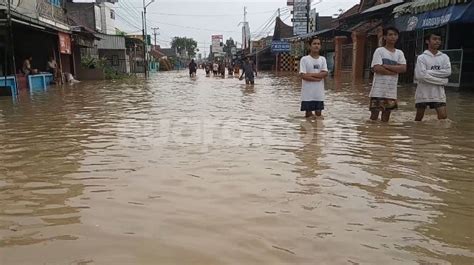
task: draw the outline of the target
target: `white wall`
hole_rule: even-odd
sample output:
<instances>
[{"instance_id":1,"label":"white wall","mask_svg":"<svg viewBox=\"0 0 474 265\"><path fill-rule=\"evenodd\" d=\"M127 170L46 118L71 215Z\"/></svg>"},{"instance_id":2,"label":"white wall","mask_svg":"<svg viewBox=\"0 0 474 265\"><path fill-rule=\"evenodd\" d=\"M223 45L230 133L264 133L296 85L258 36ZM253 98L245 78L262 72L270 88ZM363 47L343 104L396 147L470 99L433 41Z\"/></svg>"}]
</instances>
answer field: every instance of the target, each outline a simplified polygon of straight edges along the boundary
<instances>
[{"instance_id":1,"label":"white wall","mask_svg":"<svg viewBox=\"0 0 474 265\"><path fill-rule=\"evenodd\" d=\"M30 17L37 18L36 5L37 5L36 0L27 0L29 1L21 0L12 0L11 3L11 9L22 14ZM0 0L1 4L5 5L7 4L7 0Z\"/></svg>"},{"instance_id":2,"label":"white wall","mask_svg":"<svg viewBox=\"0 0 474 265\"><path fill-rule=\"evenodd\" d=\"M116 20L111 17L111 12L115 12L114 4L112 3L102 3L101 5L100 3L101 13L101 32L105 34L109 34L114 35L116 34L115 25L115 21Z\"/></svg>"},{"instance_id":3,"label":"white wall","mask_svg":"<svg viewBox=\"0 0 474 265\"><path fill-rule=\"evenodd\" d=\"M102 19L101 9L98 5L94 6L95 18L95 29L100 32L102 32Z\"/></svg>"}]
</instances>

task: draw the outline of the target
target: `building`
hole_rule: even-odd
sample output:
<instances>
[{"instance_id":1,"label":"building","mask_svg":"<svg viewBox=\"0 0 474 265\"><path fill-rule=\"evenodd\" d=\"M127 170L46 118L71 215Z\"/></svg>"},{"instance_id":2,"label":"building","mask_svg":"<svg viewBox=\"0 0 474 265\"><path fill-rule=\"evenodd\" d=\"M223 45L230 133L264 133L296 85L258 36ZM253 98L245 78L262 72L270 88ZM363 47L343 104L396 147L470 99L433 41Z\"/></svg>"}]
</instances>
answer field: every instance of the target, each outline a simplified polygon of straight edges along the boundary
<instances>
[{"instance_id":1,"label":"building","mask_svg":"<svg viewBox=\"0 0 474 265\"><path fill-rule=\"evenodd\" d=\"M393 11L394 19L392 23L401 31L400 40L400 47L404 52L407 59L407 65L409 70L404 76L404 82L413 82L414 70L414 66L416 62L416 57L423 52L426 47L424 43L424 37L427 33L434 32L442 36L443 42L443 51L450 57L452 66L452 74L449 80L449 86L456 87L472 87L474 83L474 34L467 34L466 29L471 29L474 25L474 2L469 0L452 0L448 1L411 1L397 7Z\"/></svg>"},{"instance_id":2,"label":"building","mask_svg":"<svg viewBox=\"0 0 474 265\"><path fill-rule=\"evenodd\" d=\"M275 70L276 65L276 61L275 56L271 52L271 47L273 36L269 36L259 39L261 40L252 41L252 52L250 55L255 57L255 61L256 65L258 71L265 70Z\"/></svg>"},{"instance_id":3,"label":"building","mask_svg":"<svg viewBox=\"0 0 474 265\"><path fill-rule=\"evenodd\" d=\"M130 73L130 62L125 43L125 36L116 33L118 32L115 26L115 10L114 5L119 0L96 0L89 3L79 2L76 0L67 0L65 7L67 9L69 17L76 27L82 28L89 32L94 32L94 38L92 47L84 47L80 50L81 58L87 58L94 59L104 64L106 73L114 75ZM92 75L87 74L87 72L81 71L84 75L80 74L79 78L84 79L89 79L98 77L96 74Z\"/></svg>"},{"instance_id":4,"label":"building","mask_svg":"<svg viewBox=\"0 0 474 265\"><path fill-rule=\"evenodd\" d=\"M99 58L106 62L106 70L110 70L114 72L111 74L121 74L130 73L129 58L127 55L126 50L125 37L120 35L111 35L96 33L95 35L99 40L96 40L94 45L97 47L98 51Z\"/></svg>"},{"instance_id":5,"label":"building","mask_svg":"<svg viewBox=\"0 0 474 265\"><path fill-rule=\"evenodd\" d=\"M23 61L29 56L33 56L32 67L44 73L49 56L55 58L58 63L58 67L61 73L71 73L79 79L104 79L103 71L100 67L101 56L113 71L128 72L126 64L127 58L118 54L113 55L106 49L99 50L99 47L105 48L104 44L110 44L110 39L114 39L116 34L115 23L115 12L113 5L119 0L96 0L91 3L80 3L75 0L32 0L24 1L16 0L10 1L10 12L6 0L0 0L0 18L4 18L0 34L0 46L2 57L7 56L9 63L1 68L2 74L15 75L18 80L19 87L23 88L26 83L20 72ZM11 13L11 27L7 19Z\"/></svg>"},{"instance_id":6,"label":"building","mask_svg":"<svg viewBox=\"0 0 474 265\"><path fill-rule=\"evenodd\" d=\"M321 54L326 57L329 69L332 71L334 63L334 52L335 54L334 38L337 34L348 35L344 32L336 30L334 20L332 17L320 16L313 11L314 21L312 18L310 21L309 33L284 38L285 40L290 42L291 44L290 58L286 58L285 53L280 61L282 62L282 67L289 68L285 65L288 60L292 65L290 71L299 71L299 62L301 57L307 55L308 48L307 41L315 36L319 37L322 45Z\"/></svg>"},{"instance_id":7,"label":"building","mask_svg":"<svg viewBox=\"0 0 474 265\"><path fill-rule=\"evenodd\" d=\"M64 3L60 0L51 1L47 0L11 1L10 10L8 10L7 0L0 0L0 16L2 19L1 43L2 51L2 60L6 53L8 64L6 67L2 67L3 74L14 75L20 74L20 69L24 60L29 56L33 56L32 68L45 72L48 59L51 56L55 58L63 72L75 73L72 54L71 39L72 31L67 18L64 8ZM9 14L11 18L11 28L7 18Z\"/></svg>"},{"instance_id":8,"label":"building","mask_svg":"<svg viewBox=\"0 0 474 265\"><path fill-rule=\"evenodd\" d=\"M145 73L144 47L143 36L134 36L130 35L132 36L126 36L125 40L126 46L126 52L129 58L130 62L130 72L133 73Z\"/></svg>"},{"instance_id":9,"label":"building","mask_svg":"<svg viewBox=\"0 0 474 265\"><path fill-rule=\"evenodd\" d=\"M400 82L412 83L414 78L414 70L417 56L422 53L425 48L424 37L427 33L434 31L441 35L444 41L444 52L451 58L453 73L450 78L449 86L456 87L466 87L474 85L474 63L472 59L474 54L474 34L466 34L465 29L470 28L474 25L474 3L470 0L447 0L443 1L435 0L407 1L400 0L382 1L376 1L362 0L360 3L343 14L337 19L336 26L338 31L335 37L335 70L336 76L347 74L351 76L352 80L360 80L372 77L371 63L373 53L377 47L383 46L383 27L390 25L395 26L400 30L400 38L396 48L403 50L407 61L407 72L400 76ZM351 34L344 36L344 32Z\"/></svg>"},{"instance_id":10,"label":"building","mask_svg":"<svg viewBox=\"0 0 474 265\"><path fill-rule=\"evenodd\" d=\"M289 51L279 52L275 53L275 70L280 71L294 71L297 59L291 52L292 45ZM281 42L292 37L294 30L292 26L285 24L278 16L276 19L275 27L273 35L272 42Z\"/></svg>"},{"instance_id":11,"label":"building","mask_svg":"<svg viewBox=\"0 0 474 265\"><path fill-rule=\"evenodd\" d=\"M339 16L336 23L338 32L334 38L335 46L335 76L340 76L345 73L350 74L352 80L356 81L372 77L371 67L372 55L375 50L382 45L382 40L383 36L382 32L385 25L389 25L392 19L391 13L394 8L403 3L403 0L361 0L360 4L355 6ZM343 32L350 33L349 36Z\"/></svg>"},{"instance_id":12,"label":"building","mask_svg":"<svg viewBox=\"0 0 474 265\"><path fill-rule=\"evenodd\" d=\"M118 0L95 0L95 2L91 2L87 3L74 0L67 0L64 7L66 8L68 17L74 19L75 23L93 30L99 33L111 35L116 35L115 20L115 9L114 4L118 2Z\"/></svg>"}]
</instances>

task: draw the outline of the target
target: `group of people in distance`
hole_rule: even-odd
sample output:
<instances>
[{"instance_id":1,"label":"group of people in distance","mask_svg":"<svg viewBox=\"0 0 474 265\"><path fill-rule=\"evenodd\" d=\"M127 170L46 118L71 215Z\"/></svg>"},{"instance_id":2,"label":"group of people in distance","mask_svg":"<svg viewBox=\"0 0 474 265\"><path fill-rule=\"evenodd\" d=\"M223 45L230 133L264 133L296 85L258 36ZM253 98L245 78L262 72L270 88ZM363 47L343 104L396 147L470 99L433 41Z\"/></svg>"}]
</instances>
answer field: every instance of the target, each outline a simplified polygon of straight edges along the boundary
<instances>
[{"instance_id":1,"label":"group of people in distance","mask_svg":"<svg viewBox=\"0 0 474 265\"><path fill-rule=\"evenodd\" d=\"M425 36L424 40L427 48L422 54L418 56L415 68L415 78L417 85L415 96L416 121L422 121L427 107L435 109L440 120L447 119L446 96L444 87L448 84L448 78L451 74L451 65L449 57L440 51L441 43L441 36L437 33L431 32ZM371 65L374 75L370 97L369 109L371 113L370 119L375 121L379 119L380 113L382 122L388 122L392 111L398 109L397 98L397 90L399 74L405 73L407 69L404 53L395 47L399 37L399 30L394 27L386 27L383 31L384 46L376 49L374 53ZM328 75L328 71L326 59L320 55L321 43L320 38L314 37L309 42L310 54L302 58L300 62L300 75L302 79L301 111L305 111L305 117L322 117L322 111L324 107L325 92L324 87L324 80Z\"/></svg>"},{"instance_id":2,"label":"group of people in distance","mask_svg":"<svg viewBox=\"0 0 474 265\"><path fill-rule=\"evenodd\" d=\"M255 77L258 75L257 70L254 64L250 59L250 57L246 57L244 61L241 64L231 63L224 64L223 62L216 62L204 64L202 66L205 70L207 78L208 76L209 78L212 70L214 77L220 76L225 78L225 72L227 67L228 72L228 76L234 76L234 74L238 75L240 72L240 66L242 69L242 73L239 78L239 80L244 80L244 76L245 78L246 84L251 85L255 84ZM190 77L192 78L196 76L196 72L198 67L194 59L188 65Z\"/></svg>"}]
</instances>

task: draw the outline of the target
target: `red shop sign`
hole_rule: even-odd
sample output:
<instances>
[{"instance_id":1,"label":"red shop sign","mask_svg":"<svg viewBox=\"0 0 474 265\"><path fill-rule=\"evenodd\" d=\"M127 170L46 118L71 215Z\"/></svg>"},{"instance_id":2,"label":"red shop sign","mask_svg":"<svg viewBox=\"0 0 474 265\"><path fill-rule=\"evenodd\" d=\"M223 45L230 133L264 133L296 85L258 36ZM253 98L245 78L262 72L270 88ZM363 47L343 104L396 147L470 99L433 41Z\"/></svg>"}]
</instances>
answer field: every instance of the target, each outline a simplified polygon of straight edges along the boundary
<instances>
[{"instance_id":1,"label":"red shop sign","mask_svg":"<svg viewBox=\"0 0 474 265\"><path fill-rule=\"evenodd\" d=\"M59 47L60 53L65 54L71 54L71 40L70 35L65 33L59 32Z\"/></svg>"}]
</instances>

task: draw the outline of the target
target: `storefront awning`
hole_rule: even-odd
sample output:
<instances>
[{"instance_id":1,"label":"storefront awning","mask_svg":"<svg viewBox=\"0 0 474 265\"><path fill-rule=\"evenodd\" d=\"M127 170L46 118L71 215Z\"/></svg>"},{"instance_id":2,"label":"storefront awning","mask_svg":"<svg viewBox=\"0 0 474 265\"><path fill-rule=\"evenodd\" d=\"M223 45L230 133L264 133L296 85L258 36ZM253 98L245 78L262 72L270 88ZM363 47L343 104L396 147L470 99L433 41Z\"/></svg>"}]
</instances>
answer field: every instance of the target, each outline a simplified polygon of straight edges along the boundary
<instances>
[{"instance_id":1,"label":"storefront awning","mask_svg":"<svg viewBox=\"0 0 474 265\"><path fill-rule=\"evenodd\" d=\"M388 2L383 4L376 5L361 12L361 14L365 14L380 10L396 5L401 4L405 1L403 0L392 0Z\"/></svg>"},{"instance_id":2,"label":"storefront awning","mask_svg":"<svg viewBox=\"0 0 474 265\"><path fill-rule=\"evenodd\" d=\"M11 10L12 22L24 25L40 30L55 34L58 32L71 33L69 25L68 25L48 19L40 17L36 18L33 18L19 12Z\"/></svg>"},{"instance_id":3,"label":"storefront awning","mask_svg":"<svg viewBox=\"0 0 474 265\"><path fill-rule=\"evenodd\" d=\"M431 11L438 9L447 7L451 5L460 4L465 4L472 0L416 0L418 1L409 2L405 3L394 8L394 13L398 16L409 13L412 14L416 14Z\"/></svg>"},{"instance_id":4,"label":"storefront awning","mask_svg":"<svg viewBox=\"0 0 474 265\"><path fill-rule=\"evenodd\" d=\"M436 28L445 25L449 23L474 23L474 1L468 2L470 3L459 5L452 5L448 7L431 11L418 14L407 15L399 17L395 19L395 24L397 28L401 31L412 31L417 29Z\"/></svg>"}]
</instances>

